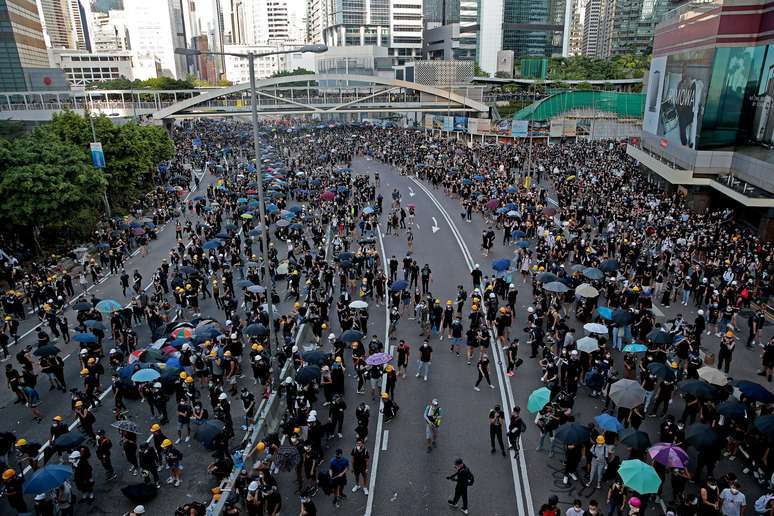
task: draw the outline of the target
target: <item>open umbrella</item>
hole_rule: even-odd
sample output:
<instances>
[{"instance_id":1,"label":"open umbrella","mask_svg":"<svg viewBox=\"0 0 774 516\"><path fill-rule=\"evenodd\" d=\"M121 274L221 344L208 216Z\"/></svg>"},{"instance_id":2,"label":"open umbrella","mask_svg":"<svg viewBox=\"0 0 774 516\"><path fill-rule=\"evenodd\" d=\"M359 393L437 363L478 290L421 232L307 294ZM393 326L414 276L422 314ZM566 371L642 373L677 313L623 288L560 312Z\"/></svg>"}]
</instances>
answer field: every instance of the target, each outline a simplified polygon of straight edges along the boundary
<instances>
[{"instance_id":1,"label":"open umbrella","mask_svg":"<svg viewBox=\"0 0 774 516\"><path fill-rule=\"evenodd\" d=\"M608 321L612 320L614 311L612 308L608 307L597 307L596 309L599 316L603 319Z\"/></svg>"},{"instance_id":2,"label":"open umbrella","mask_svg":"<svg viewBox=\"0 0 774 516\"><path fill-rule=\"evenodd\" d=\"M601 262L598 268L602 271L606 273L610 273L614 272L618 269L619 265L618 261L614 259L608 259Z\"/></svg>"},{"instance_id":3,"label":"open umbrella","mask_svg":"<svg viewBox=\"0 0 774 516\"><path fill-rule=\"evenodd\" d=\"M609 392L610 397L618 406L626 408L632 408L642 404L645 398L645 391L639 383L633 380L621 379L611 385Z\"/></svg>"},{"instance_id":4,"label":"open umbrella","mask_svg":"<svg viewBox=\"0 0 774 516\"><path fill-rule=\"evenodd\" d=\"M539 412L550 400L551 396L551 392L547 387L542 387L535 390L529 395L527 407L529 412L534 413Z\"/></svg>"},{"instance_id":5,"label":"open umbrella","mask_svg":"<svg viewBox=\"0 0 774 516\"><path fill-rule=\"evenodd\" d=\"M728 378L726 374L718 369L714 367L708 366L704 366L699 368L697 372L700 378L705 381L713 385L721 386L725 386L728 382Z\"/></svg>"},{"instance_id":6,"label":"open umbrella","mask_svg":"<svg viewBox=\"0 0 774 516\"><path fill-rule=\"evenodd\" d=\"M619 468L618 473L622 480L624 485L641 494L656 493L661 485L661 480L653 467L639 460L627 460L622 462Z\"/></svg>"},{"instance_id":7,"label":"open umbrella","mask_svg":"<svg viewBox=\"0 0 774 516\"><path fill-rule=\"evenodd\" d=\"M141 369L136 372L132 375L131 380L138 383L143 383L153 381L157 379L161 376L159 372L154 369L147 368L145 369Z\"/></svg>"},{"instance_id":8,"label":"open umbrella","mask_svg":"<svg viewBox=\"0 0 774 516\"><path fill-rule=\"evenodd\" d=\"M766 435L769 440L774 440L774 415L768 415L764 416L761 416L755 419L754 423L754 427L763 434Z\"/></svg>"},{"instance_id":9,"label":"open umbrella","mask_svg":"<svg viewBox=\"0 0 774 516\"><path fill-rule=\"evenodd\" d=\"M578 350L587 353L591 353L599 349L598 340L587 336L580 339L576 342L576 346Z\"/></svg>"},{"instance_id":10,"label":"open umbrella","mask_svg":"<svg viewBox=\"0 0 774 516\"><path fill-rule=\"evenodd\" d=\"M177 328L170 333L170 336L174 339L180 338L183 339L189 339L193 337L193 329L186 327L180 327L182 328Z\"/></svg>"},{"instance_id":11,"label":"open umbrella","mask_svg":"<svg viewBox=\"0 0 774 516\"><path fill-rule=\"evenodd\" d=\"M612 319L617 325L622 326L627 326L631 324L634 320L634 315L631 311L625 310L619 308L614 311L612 315Z\"/></svg>"},{"instance_id":12,"label":"open umbrella","mask_svg":"<svg viewBox=\"0 0 774 516\"><path fill-rule=\"evenodd\" d=\"M72 477L74 472L71 466L67 465L52 464L46 466L31 473L26 479L23 486L23 493L26 494L36 495L46 493L60 486Z\"/></svg>"},{"instance_id":13,"label":"open umbrella","mask_svg":"<svg viewBox=\"0 0 774 516\"><path fill-rule=\"evenodd\" d=\"M59 451L68 451L74 449L86 440L86 437L81 432L73 430L66 433L56 438L53 445L53 449Z\"/></svg>"},{"instance_id":14,"label":"open umbrella","mask_svg":"<svg viewBox=\"0 0 774 516\"><path fill-rule=\"evenodd\" d=\"M648 346L644 344L638 343L632 343L624 346L623 351L625 353L636 353L645 352L648 350Z\"/></svg>"},{"instance_id":15,"label":"open umbrella","mask_svg":"<svg viewBox=\"0 0 774 516\"><path fill-rule=\"evenodd\" d=\"M657 329L652 331L646 336L649 341L656 344L661 345L668 345L672 343L673 337L668 333L660 329Z\"/></svg>"},{"instance_id":16,"label":"open umbrella","mask_svg":"<svg viewBox=\"0 0 774 516\"><path fill-rule=\"evenodd\" d=\"M745 380L741 380L734 383L735 386L747 397L757 402L766 403L774 403L774 395L769 390L757 383Z\"/></svg>"},{"instance_id":17,"label":"open umbrella","mask_svg":"<svg viewBox=\"0 0 774 516\"><path fill-rule=\"evenodd\" d=\"M77 333L71 339L79 343L93 343L97 342L98 338L94 334L87 332L83 332Z\"/></svg>"},{"instance_id":18,"label":"open umbrella","mask_svg":"<svg viewBox=\"0 0 774 516\"><path fill-rule=\"evenodd\" d=\"M322 352L318 350L311 350L303 353L302 356L304 362L308 364L320 366L325 362L326 355Z\"/></svg>"},{"instance_id":19,"label":"open umbrella","mask_svg":"<svg viewBox=\"0 0 774 516\"><path fill-rule=\"evenodd\" d=\"M386 364L391 361L393 357L387 353L380 352L382 353L375 353L371 355L366 359L366 364L374 366L378 366Z\"/></svg>"},{"instance_id":20,"label":"open umbrella","mask_svg":"<svg viewBox=\"0 0 774 516\"><path fill-rule=\"evenodd\" d=\"M548 272L542 272L537 275L536 278L539 282L546 283L548 283L553 282L558 280L558 276L552 273Z\"/></svg>"},{"instance_id":21,"label":"open umbrella","mask_svg":"<svg viewBox=\"0 0 774 516\"><path fill-rule=\"evenodd\" d=\"M493 261L491 265L493 270L500 272L504 271L509 269L511 265L511 261L506 258L501 258Z\"/></svg>"},{"instance_id":22,"label":"open umbrella","mask_svg":"<svg viewBox=\"0 0 774 516\"><path fill-rule=\"evenodd\" d=\"M98 320L90 319L83 322L84 326L91 329L96 329L104 331L106 330L106 328L103 322Z\"/></svg>"},{"instance_id":23,"label":"open umbrella","mask_svg":"<svg viewBox=\"0 0 774 516\"><path fill-rule=\"evenodd\" d=\"M194 438L199 442L207 449L212 449L213 441L217 436L223 432L225 425L222 421L215 419L208 419L199 424L194 425Z\"/></svg>"},{"instance_id":24,"label":"open umbrella","mask_svg":"<svg viewBox=\"0 0 774 516\"><path fill-rule=\"evenodd\" d=\"M313 365L308 365L299 369L296 374L295 379L299 384L303 385L307 385L315 381L320 379L321 375L321 371L319 366Z\"/></svg>"},{"instance_id":25,"label":"open umbrella","mask_svg":"<svg viewBox=\"0 0 774 516\"><path fill-rule=\"evenodd\" d=\"M37 348L33 353L34 355L40 357L45 357L55 355L61 352L59 348L53 345L47 345Z\"/></svg>"},{"instance_id":26,"label":"open umbrella","mask_svg":"<svg viewBox=\"0 0 774 516\"><path fill-rule=\"evenodd\" d=\"M346 343L350 344L353 342L362 340L364 336L362 332L355 330L350 329L342 333L339 337L340 340Z\"/></svg>"},{"instance_id":27,"label":"open umbrella","mask_svg":"<svg viewBox=\"0 0 774 516\"><path fill-rule=\"evenodd\" d=\"M222 246L224 244L219 240L211 240L206 242L201 246L205 250L209 250L216 249Z\"/></svg>"},{"instance_id":28,"label":"open umbrella","mask_svg":"<svg viewBox=\"0 0 774 516\"><path fill-rule=\"evenodd\" d=\"M101 312L106 313L111 313L123 309L123 306L115 300L107 299L101 301L96 304L96 309Z\"/></svg>"},{"instance_id":29,"label":"open umbrella","mask_svg":"<svg viewBox=\"0 0 774 516\"><path fill-rule=\"evenodd\" d=\"M251 281L246 279L243 279L236 282L236 286L239 288L247 288L252 286L255 284Z\"/></svg>"},{"instance_id":30,"label":"open umbrella","mask_svg":"<svg viewBox=\"0 0 774 516\"><path fill-rule=\"evenodd\" d=\"M575 294L580 297L587 298L593 298L599 296L599 292L596 288L589 284L584 283L575 288Z\"/></svg>"},{"instance_id":31,"label":"open umbrella","mask_svg":"<svg viewBox=\"0 0 774 516\"><path fill-rule=\"evenodd\" d=\"M254 285L247 287L246 291L257 294L261 294L265 292L266 288L260 285Z\"/></svg>"},{"instance_id":32,"label":"open umbrella","mask_svg":"<svg viewBox=\"0 0 774 516\"><path fill-rule=\"evenodd\" d=\"M645 432L631 428L627 433L622 434L620 442L636 450L643 450L651 446L650 436Z\"/></svg>"},{"instance_id":33,"label":"open umbrella","mask_svg":"<svg viewBox=\"0 0 774 516\"><path fill-rule=\"evenodd\" d=\"M593 280L600 280L604 278L604 273L600 270L596 268L591 267L587 267L582 271L582 275L587 278Z\"/></svg>"},{"instance_id":34,"label":"open umbrella","mask_svg":"<svg viewBox=\"0 0 774 516\"><path fill-rule=\"evenodd\" d=\"M247 326L244 331L245 334L251 337L260 337L268 335L268 329L262 324L258 323L254 323Z\"/></svg>"},{"instance_id":35,"label":"open umbrella","mask_svg":"<svg viewBox=\"0 0 774 516\"><path fill-rule=\"evenodd\" d=\"M747 407L741 402L734 399L729 399L729 400L719 404L716 409L719 414L727 418L736 419L743 419L747 417Z\"/></svg>"},{"instance_id":36,"label":"open umbrella","mask_svg":"<svg viewBox=\"0 0 774 516\"><path fill-rule=\"evenodd\" d=\"M296 447L289 443L288 444L280 445L272 457L272 463L281 471L287 472L292 470L300 463L301 457Z\"/></svg>"},{"instance_id":37,"label":"open umbrella","mask_svg":"<svg viewBox=\"0 0 774 516\"><path fill-rule=\"evenodd\" d=\"M407 281L403 280L397 280L390 285L390 290L395 291L400 291L404 290L408 288L409 284Z\"/></svg>"},{"instance_id":38,"label":"open umbrella","mask_svg":"<svg viewBox=\"0 0 774 516\"><path fill-rule=\"evenodd\" d=\"M352 301L349 305L350 308L355 309L364 309L368 307L368 303L364 301L360 300Z\"/></svg>"},{"instance_id":39,"label":"open umbrella","mask_svg":"<svg viewBox=\"0 0 774 516\"><path fill-rule=\"evenodd\" d=\"M595 417L595 421L598 427L606 432L612 432L617 433L621 432L624 428L622 423L615 417L607 413L603 413Z\"/></svg>"},{"instance_id":40,"label":"open umbrella","mask_svg":"<svg viewBox=\"0 0 774 516\"><path fill-rule=\"evenodd\" d=\"M576 422L568 422L558 428L555 434L556 439L567 444L579 445L588 442L590 437L590 432L589 428Z\"/></svg>"},{"instance_id":41,"label":"open umbrella","mask_svg":"<svg viewBox=\"0 0 774 516\"><path fill-rule=\"evenodd\" d=\"M543 285L544 290L555 293L561 294L567 292L569 289L569 287L563 283L559 281L552 281Z\"/></svg>"},{"instance_id":42,"label":"open umbrella","mask_svg":"<svg viewBox=\"0 0 774 516\"><path fill-rule=\"evenodd\" d=\"M717 392L716 388L703 381L694 379L690 379L680 382L679 387L680 391L691 395L701 400L714 400L717 396Z\"/></svg>"},{"instance_id":43,"label":"open umbrella","mask_svg":"<svg viewBox=\"0 0 774 516\"><path fill-rule=\"evenodd\" d=\"M583 326L584 330L588 331L590 333L606 335L609 333L608 327L606 325L598 323L588 323Z\"/></svg>"},{"instance_id":44,"label":"open umbrella","mask_svg":"<svg viewBox=\"0 0 774 516\"><path fill-rule=\"evenodd\" d=\"M158 490L155 486L155 484L138 483L125 486L121 490L125 497L130 500L134 504L145 504L152 500L157 494Z\"/></svg>"},{"instance_id":45,"label":"open umbrella","mask_svg":"<svg viewBox=\"0 0 774 516\"><path fill-rule=\"evenodd\" d=\"M111 424L110 426L119 430L136 434L139 433L139 428L137 424L132 421L128 420L120 420Z\"/></svg>"},{"instance_id":46,"label":"open umbrella","mask_svg":"<svg viewBox=\"0 0 774 516\"><path fill-rule=\"evenodd\" d=\"M689 456L682 448L672 443L661 442L654 445L648 450L648 454L651 458L654 461L670 468L685 468L689 461Z\"/></svg>"},{"instance_id":47,"label":"open umbrella","mask_svg":"<svg viewBox=\"0 0 774 516\"><path fill-rule=\"evenodd\" d=\"M722 437L711 426L701 423L696 423L687 428L685 441L701 453L713 450L720 452L722 444Z\"/></svg>"},{"instance_id":48,"label":"open umbrella","mask_svg":"<svg viewBox=\"0 0 774 516\"><path fill-rule=\"evenodd\" d=\"M651 374L655 375L658 379L663 380L667 379L671 381L675 380L676 376L674 370L670 367L663 363L659 362L653 362L647 365L647 369Z\"/></svg>"},{"instance_id":49,"label":"open umbrella","mask_svg":"<svg viewBox=\"0 0 774 516\"><path fill-rule=\"evenodd\" d=\"M92 309L93 307L91 303L84 301L79 301L79 302L73 305L73 309L77 311L87 311Z\"/></svg>"}]
</instances>

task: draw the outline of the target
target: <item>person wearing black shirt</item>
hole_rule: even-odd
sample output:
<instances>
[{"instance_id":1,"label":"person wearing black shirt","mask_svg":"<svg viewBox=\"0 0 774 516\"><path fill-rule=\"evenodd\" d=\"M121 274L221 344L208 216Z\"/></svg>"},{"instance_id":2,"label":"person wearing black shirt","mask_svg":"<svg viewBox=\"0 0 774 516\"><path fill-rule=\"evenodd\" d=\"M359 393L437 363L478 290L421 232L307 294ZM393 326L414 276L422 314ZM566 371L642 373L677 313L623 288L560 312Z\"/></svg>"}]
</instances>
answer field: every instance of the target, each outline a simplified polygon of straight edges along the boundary
<instances>
[{"instance_id":1,"label":"person wearing black shirt","mask_svg":"<svg viewBox=\"0 0 774 516\"><path fill-rule=\"evenodd\" d=\"M462 502L461 512L466 515L469 514L468 505L468 488L473 485L474 478L472 474L461 458L457 458L454 463L455 467L455 472L446 478L455 482L455 489L453 498L448 500L448 504L452 507L456 508L460 498Z\"/></svg>"},{"instance_id":2,"label":"person wearing black shirt","mask_svg":"<svg viewBox=\"0 0 774 516\"><path fill-rule=\"evenodd\" d=\"M500 406L501 405L495 405L493 409L489 413L488 420L489 418L489 430L491 449L492 454L496 453L495 438L499 444L502 456L506 455L504 448L503 437L503 430L504 414Z\"/></svg>"},{"instance_id":3,"label":"person wearing black shirt","mask_svg":"<svg viewBox=\"0 0 774 516\"><path fill-rule=\"evenodd\" d=\"M352 461L352 470L354 477L354 485L352 489L353 493L358 491L361 487L360 483L362 480L362 488L363 492L366 496L369 494L367 486L368 466L370 455L362 440L358 439L355 448L351 451Z\"/></svg>"}]
</instances>

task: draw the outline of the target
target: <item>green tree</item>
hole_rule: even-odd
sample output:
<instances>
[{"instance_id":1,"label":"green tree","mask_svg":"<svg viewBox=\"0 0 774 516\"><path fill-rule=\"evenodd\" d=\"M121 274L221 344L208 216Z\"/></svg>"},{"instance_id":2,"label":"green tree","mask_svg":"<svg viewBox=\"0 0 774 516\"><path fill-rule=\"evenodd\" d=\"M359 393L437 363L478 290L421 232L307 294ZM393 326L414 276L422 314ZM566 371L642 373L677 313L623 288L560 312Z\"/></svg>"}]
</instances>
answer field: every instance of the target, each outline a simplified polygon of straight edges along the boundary
<instances>
[{"instance_id":1,"label":"green tree","mask_svg":"<svg viewBox=\"0 0 774 516\"><path fill-rule=\"evenodd\" d=\"M489 73L486 72L482 69L480 67L477 61L474 61L474 70L473 72L475 77L490 77Z\"/></svg>"},{"instance_id":2,"label":"green tree","mask_svg":"<svg viewBox=\"0 0 774 516\"><path fill-rule=\"evenodd\" d=\"M103 172L91 166L87 150L64 141L48 126L44 126L12 142L0 139L0 167L3 171L0 181L0 194L4 201L0 206L0 219L8 225L16 227L22 237L31 237L39 251L41 249L39 236L51 235L55 238L62 236L62 232L83 236L94 228L87 223L93 221L100 207L107 183Z\"/></svg>"},{"instance_id":3,"label":"green tree","mask_svg":"<svg viewBox=\"0 0 774 516\"><path fill-rule=\"evenodd\" d=\"M275 72L269 77L280 77L300 75L312 75L316 72L300 67L293 70L284 70Z\"/></svg>"}]
</instances>

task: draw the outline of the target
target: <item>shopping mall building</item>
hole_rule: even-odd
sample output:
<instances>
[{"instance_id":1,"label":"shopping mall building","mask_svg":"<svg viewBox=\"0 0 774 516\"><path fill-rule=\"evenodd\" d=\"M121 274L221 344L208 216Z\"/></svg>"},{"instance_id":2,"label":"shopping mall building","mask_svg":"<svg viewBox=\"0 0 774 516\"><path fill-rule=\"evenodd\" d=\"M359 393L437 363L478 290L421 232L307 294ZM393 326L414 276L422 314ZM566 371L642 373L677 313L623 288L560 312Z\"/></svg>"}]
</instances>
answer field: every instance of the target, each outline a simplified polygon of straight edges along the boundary
<instances>
[{"instance_id":1,"label":"shopping mall building","mask_svg":"<svg viewBox=\"0 0 774 516\"><path fill-rule=\"evenodd\" d=\"M774 238L774 0L714 0L687 4L672 11L656 29L653 58L645 86L647 90L642 135L628 146L628 153L650 171L652 178L670 188L677 188L686 193L695 209L734 207L744 221L756 227L763 238Z\"/></svg>"}]
</instances>

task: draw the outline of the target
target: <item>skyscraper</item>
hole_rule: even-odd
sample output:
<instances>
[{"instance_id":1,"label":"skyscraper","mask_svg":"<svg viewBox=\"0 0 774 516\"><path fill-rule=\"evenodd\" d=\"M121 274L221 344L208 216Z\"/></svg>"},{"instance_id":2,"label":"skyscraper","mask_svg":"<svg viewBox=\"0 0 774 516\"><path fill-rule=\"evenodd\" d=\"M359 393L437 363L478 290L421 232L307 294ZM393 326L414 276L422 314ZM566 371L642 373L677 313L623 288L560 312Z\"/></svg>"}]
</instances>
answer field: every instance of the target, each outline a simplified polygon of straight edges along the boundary
<instances>
[{"instance_id":1,"label":"skyscraper","mask_svg":"<svg viewBox=\"0 0 774 516\"><path fill-rule=\"evenodd\" d=\"M603 9L605 4L605 0L589 0L586 6L583 27L582 54L588 57L601 57L604 53L604 46L600 37L601 33L600 26L603 21Z\"/></svg>"},{"instance_id":2,"label":"skyscraper","mask_svg":"<svg viewBox=\"0 0 774 516\"><path fill-rule=\"evenodd\" d=\"M26 0L0 0L0 91L23 91L29 88L29 81L25 77L25 69L48 68L49 62L45 42L36 5Z\"/></svg>"},{"instance_id":3,"label":"skyscraper","mask_svg":"<svg viewBox=\"0 0 774 516\"><path fill-rule=\"evenodd\" d=\"M188 72L185 57L174 53L175 48L186 48L186 32L179 0L129 0L125 5L130 46L136 57L138 66L134 77L141 79L155 77L158 69L162 75L178 79L184 78Z\"/></svg>"},{"instance_id":4,"label":"skyscraper","mask_svg":"<svg viewBox=\"0 0 774 516\"><path fill-rule=\"evenodd\" d=\"M572 0L481 0L479 22L479 41L477 59L480 67L485 71L492 74L497 70L496 58L498 50L514 50L515 58L560 56L569 54L569 36L572 14Z\"/></svg>"},{"instance_id":5,"label":"skyscraper","mask_svg":"<svg viewBox=\"0 0 774 516\"><path fill-rule=\"evenodd\" d=\"M669 0L612 0L610 10L604 14L609 18L610 29L608 33L608 51L606 55L613 56L629 53L644 54L651 54L655 27L670 8Z\"/></svg>"},{"instance_id":6,"label":"skyscraper","mask_svg":"<svg viewBox=\"0 0 774 516\"><path fill-rule=\"evenodd\" d=\"M85 0L37 0L37 5L45 40L48 48L91 51L93 48L91 31L89 27L91 23L91 11L90 4Z\"/></svg>"}]
</instances>

